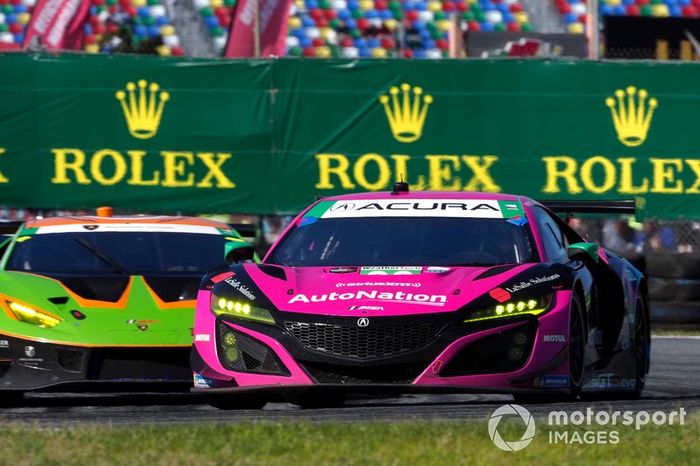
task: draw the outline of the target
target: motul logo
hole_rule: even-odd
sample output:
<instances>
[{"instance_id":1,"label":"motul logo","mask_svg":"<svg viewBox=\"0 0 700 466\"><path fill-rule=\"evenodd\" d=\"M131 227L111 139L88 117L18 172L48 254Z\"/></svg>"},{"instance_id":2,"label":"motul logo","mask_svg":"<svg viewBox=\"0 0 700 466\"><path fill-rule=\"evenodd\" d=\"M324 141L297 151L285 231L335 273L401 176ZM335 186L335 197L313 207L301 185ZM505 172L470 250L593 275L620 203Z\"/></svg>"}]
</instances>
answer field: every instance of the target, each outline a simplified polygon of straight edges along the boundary
<instances>
[{"instance_id":1,"label":"motul logo","mask_svg":"<svg viewBox=\"0 0 700 466\"><path fill-rule=\"evenodd\" d=\"M550 342L565 343L566 341L565 335L544 335L543 338L543 342Z\"/></svg>"}]
</instances>

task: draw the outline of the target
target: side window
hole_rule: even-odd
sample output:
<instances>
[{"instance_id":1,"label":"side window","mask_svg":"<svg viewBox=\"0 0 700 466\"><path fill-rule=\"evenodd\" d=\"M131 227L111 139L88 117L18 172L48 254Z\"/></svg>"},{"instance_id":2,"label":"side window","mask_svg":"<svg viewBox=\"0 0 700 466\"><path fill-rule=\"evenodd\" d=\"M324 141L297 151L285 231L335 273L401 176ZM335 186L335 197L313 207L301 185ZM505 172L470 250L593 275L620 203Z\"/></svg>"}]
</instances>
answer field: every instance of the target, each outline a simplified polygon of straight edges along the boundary
<instances>
[{"instance_id":1,"label":"side window","mask_svg":"<svg viewBox=\"0 0 700 466\"><path fill-rule=\"evenodd\" d=\"M568 244L566 238L556 223L551 217L549 213L540 207L536 206L534 210L543 244L548 260L554 262L566 262L568 259L566 248Z\"/></svg>"}]
</instances>

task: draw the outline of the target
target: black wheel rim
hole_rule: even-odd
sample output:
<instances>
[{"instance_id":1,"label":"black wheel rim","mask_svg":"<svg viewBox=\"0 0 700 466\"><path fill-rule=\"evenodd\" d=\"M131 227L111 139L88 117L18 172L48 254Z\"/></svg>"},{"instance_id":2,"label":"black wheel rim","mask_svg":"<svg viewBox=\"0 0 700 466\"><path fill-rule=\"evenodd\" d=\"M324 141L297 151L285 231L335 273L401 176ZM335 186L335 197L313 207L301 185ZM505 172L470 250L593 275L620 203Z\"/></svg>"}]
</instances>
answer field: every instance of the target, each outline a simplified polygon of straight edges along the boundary
<instances>
[{"instance_id":1,"label":"black wheel rim","mask_svg":"<svg viewBox=\"0 0 700 466\"><path fill-rule=\"evenodd\" d=\"M635 358L637 378L640 381L644 382L646 371L646 362L647 344L648 346L647 337L646 320L644 311L641 303L637 303L635 311Z\"/></svg>"},{"instance_id":2,"label":"black wheel rim","mask_svg":"<svg viewBox=\"0 0 700 466\"><path fill-rule=\"evenodd\" d=\"M572 302L572 309L570 326L569 347L569 356L570 374L572 381L572 385L577 386L580 384L583 371L583 360L584 346L583 329L582 325L579 305L577 299Z\"/></svg>"}]
</instances>

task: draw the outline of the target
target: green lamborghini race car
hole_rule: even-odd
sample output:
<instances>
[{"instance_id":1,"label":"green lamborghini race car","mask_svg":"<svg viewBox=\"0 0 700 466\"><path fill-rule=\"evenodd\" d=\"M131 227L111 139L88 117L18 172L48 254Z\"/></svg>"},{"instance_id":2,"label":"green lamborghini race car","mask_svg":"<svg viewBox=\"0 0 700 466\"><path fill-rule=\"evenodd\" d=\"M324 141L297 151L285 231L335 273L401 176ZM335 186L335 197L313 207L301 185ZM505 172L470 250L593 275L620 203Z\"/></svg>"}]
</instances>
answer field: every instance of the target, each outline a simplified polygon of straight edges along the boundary
<instances>
[{"instance_id":1,"label":"green lamborghini race car","mask_svg":"<svg viewBox=\"0 0 700 466\"><path fill-rule=\"evenodd\" d=\"M15 235L0 241L0 403L28 391L42 390L111 389L137 390L143 388L187 389L193 382L188 360L192 341L193 313L200 278L206 271L224 263L225 244L245 242L228 224L195 218L138 216L134 217L65 217L31 221L21 226Z\"/></svg>"}]
</instances>

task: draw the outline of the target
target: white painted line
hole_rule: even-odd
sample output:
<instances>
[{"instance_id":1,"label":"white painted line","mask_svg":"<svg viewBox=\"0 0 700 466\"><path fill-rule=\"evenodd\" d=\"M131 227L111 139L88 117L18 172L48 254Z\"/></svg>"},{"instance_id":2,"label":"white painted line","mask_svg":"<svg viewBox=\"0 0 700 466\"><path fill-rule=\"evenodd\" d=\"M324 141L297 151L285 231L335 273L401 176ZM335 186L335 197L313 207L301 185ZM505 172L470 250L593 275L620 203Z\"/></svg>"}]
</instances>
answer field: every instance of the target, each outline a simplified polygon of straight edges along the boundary
<instances>
[{"instance_id":1,"label":"white painted line","mask_svg":"<svg viewBox=\"0 0 700 466\"><path fill-rule=\"evenodd\" d=\"M652 335L652 339L700 339L700 336L692 336L672 335L662 335L660 336Z\"/></svg>"}]
</instances>

